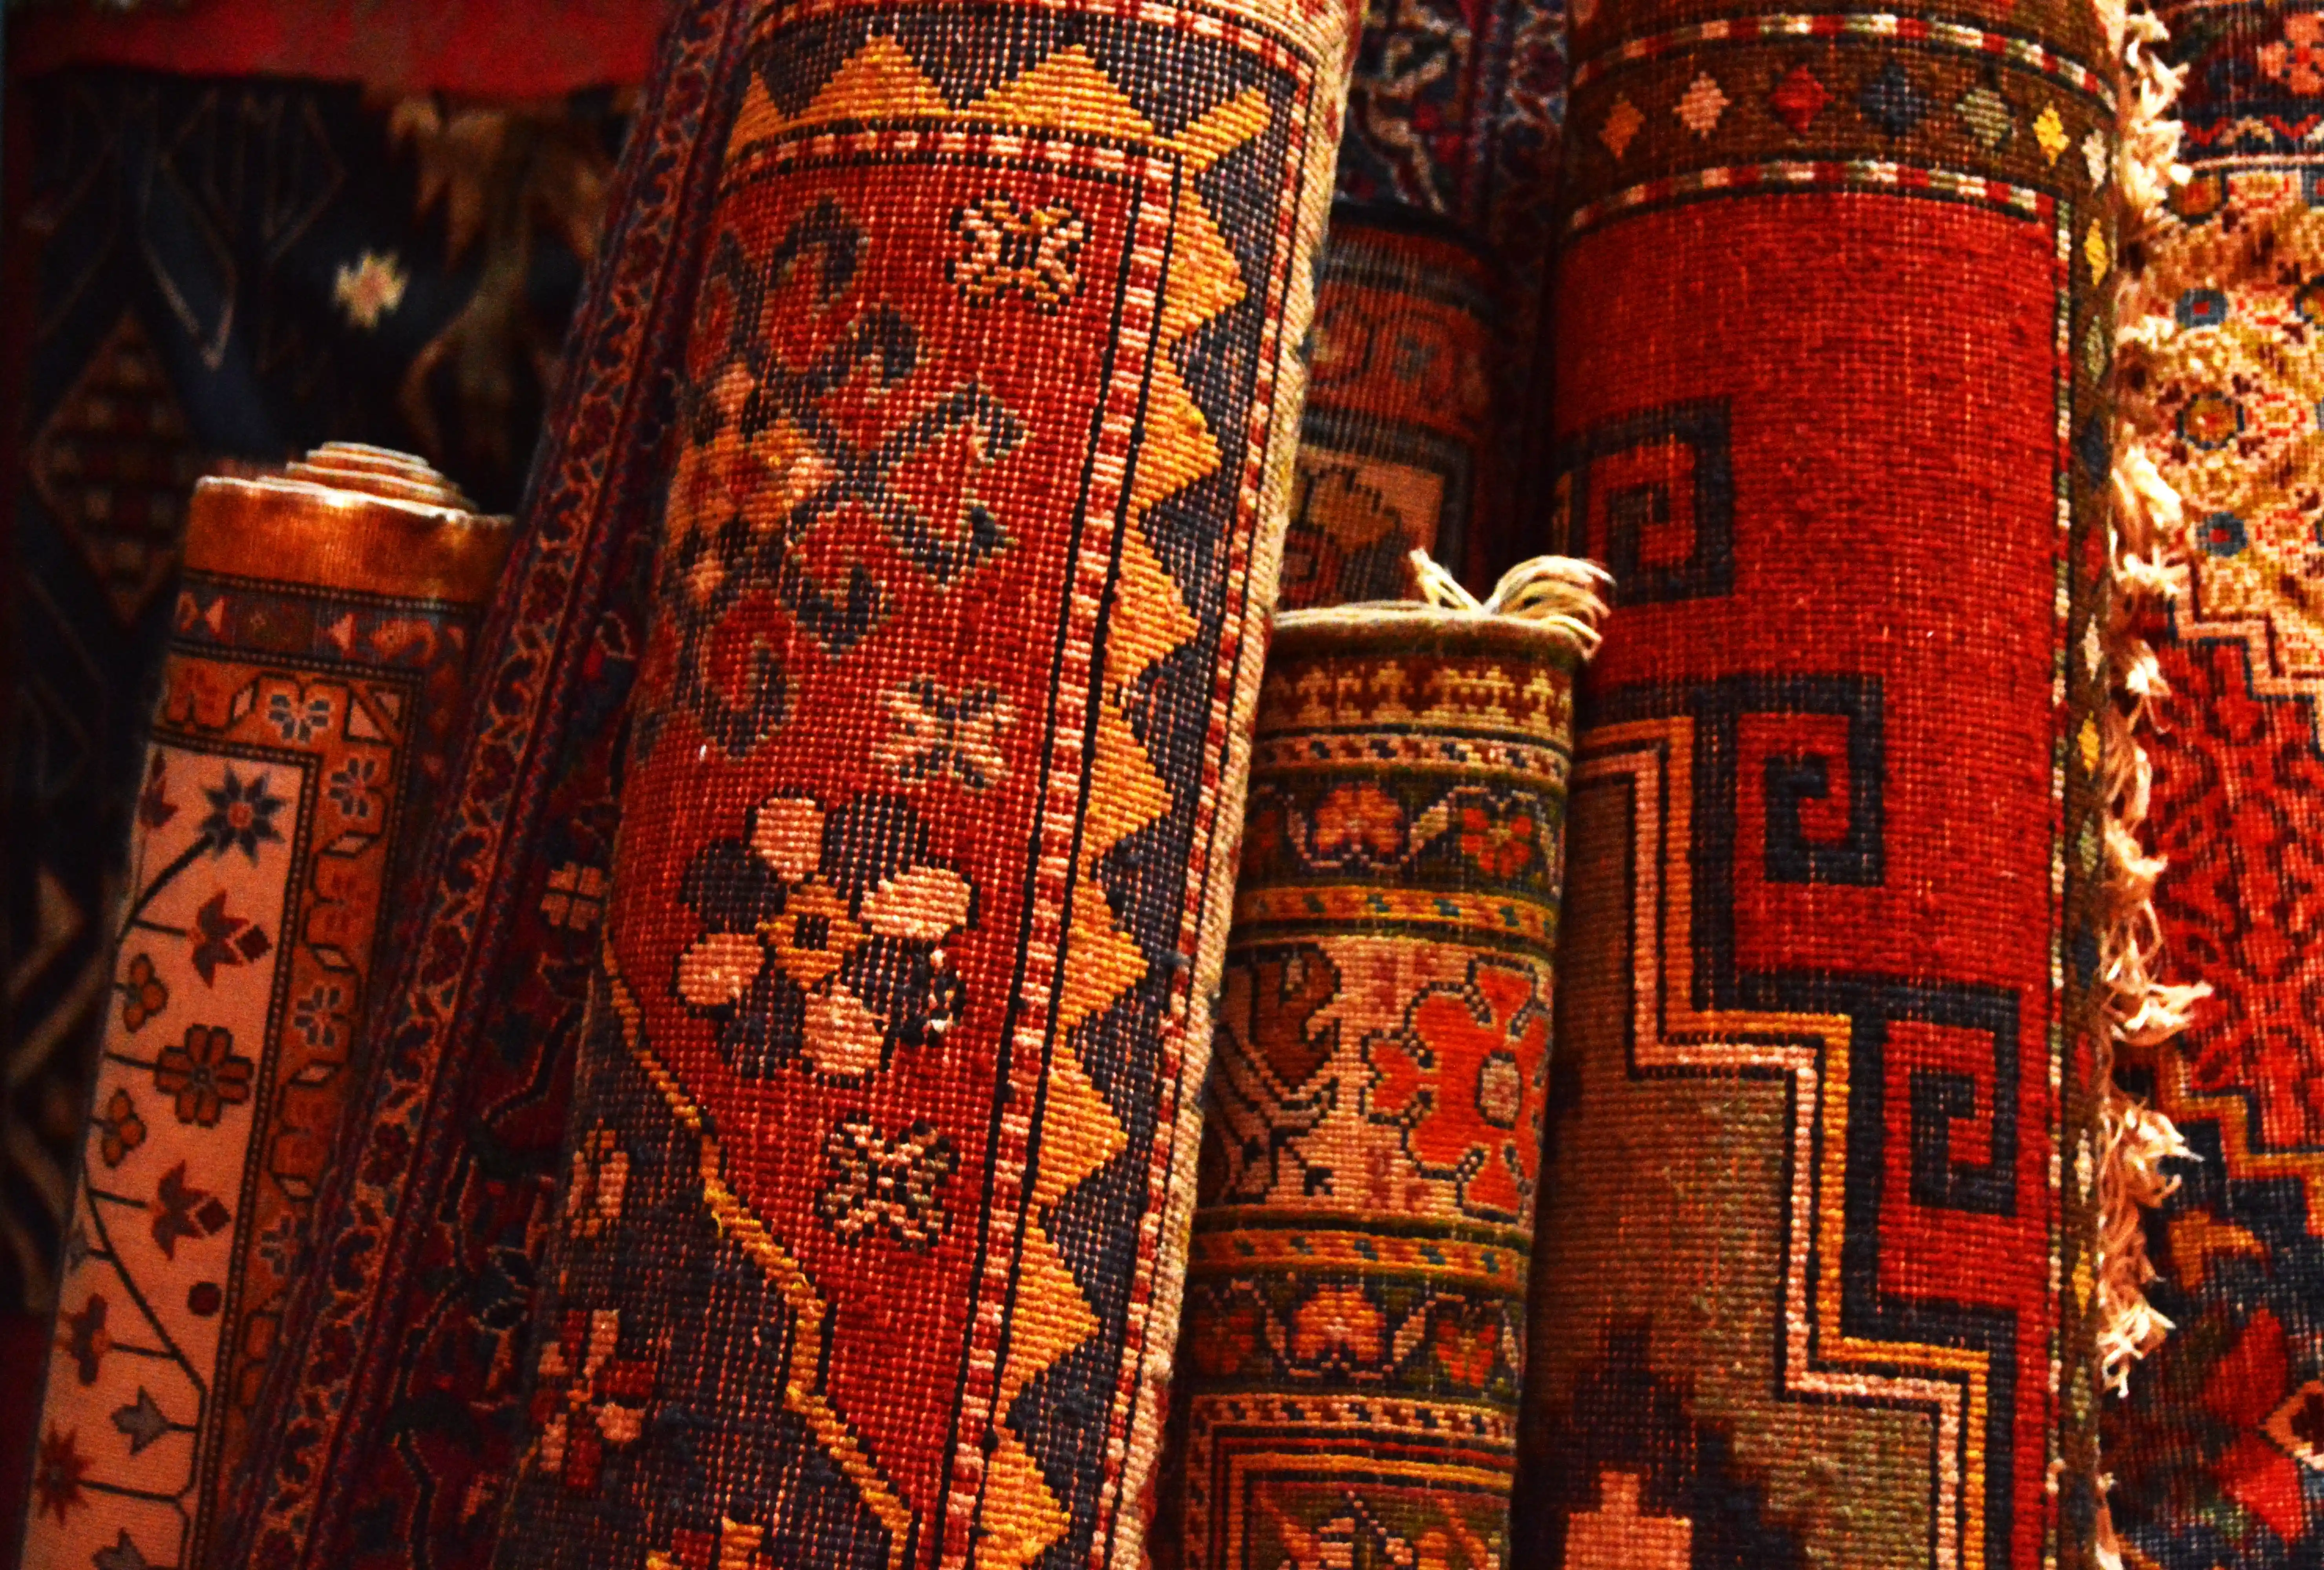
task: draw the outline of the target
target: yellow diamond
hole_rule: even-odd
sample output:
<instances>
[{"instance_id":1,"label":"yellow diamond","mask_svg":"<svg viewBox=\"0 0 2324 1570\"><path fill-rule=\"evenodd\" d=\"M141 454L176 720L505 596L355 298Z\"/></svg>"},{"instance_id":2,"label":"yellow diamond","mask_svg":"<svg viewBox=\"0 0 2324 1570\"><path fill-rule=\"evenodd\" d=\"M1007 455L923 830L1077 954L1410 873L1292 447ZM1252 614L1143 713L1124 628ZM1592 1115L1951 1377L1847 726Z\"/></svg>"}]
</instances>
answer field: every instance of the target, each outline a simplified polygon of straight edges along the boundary
<instances>
[{"instance_id":1,"label":"yellow diamond","mask_svg":"<svg viewBox=\"0 0 2324 1570\"><path fill-rule=\"evenodd\" d=\"M2082 764L2087 774L2096 775L2102 753L2100 734L2094 721L2086 720L2078 738Z\"/></svg>"},{"instance_id":2,"label":"yellow diamond","mask_svg":"<svg viewBox=\"0 0 2324 1570\"><path fill-rule=\"evenodd\" d=\"M2110 253L2104 233L2102 220L2093 220L2086 236L2083 248L2094 284L2103 280L2110 263Z\"/></svg>"},{"instance_id":3,"label":"yellow diamond","mask_svg":"<svg viewBox=\"0 0 2324 1570\"><path fill-rule=\"evenodd\" d=\"M2069 140L2062 121L2054 106L2046 106L2034 123L2034 131L2048 161L2053 164L2068 144Z\"/></svg>"}]
</instances>

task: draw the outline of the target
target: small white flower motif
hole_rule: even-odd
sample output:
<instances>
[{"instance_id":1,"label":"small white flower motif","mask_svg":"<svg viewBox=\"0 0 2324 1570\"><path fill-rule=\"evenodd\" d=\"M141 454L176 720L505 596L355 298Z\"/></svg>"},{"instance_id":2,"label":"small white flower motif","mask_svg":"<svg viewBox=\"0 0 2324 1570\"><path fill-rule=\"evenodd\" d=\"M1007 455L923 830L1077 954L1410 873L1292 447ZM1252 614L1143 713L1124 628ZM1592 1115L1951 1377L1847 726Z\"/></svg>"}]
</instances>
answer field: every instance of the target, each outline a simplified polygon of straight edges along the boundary
<instances>
[{"instance_id":1,"label":"small white flower motif","mask_svg":"<svg viewBox=\"0 0 2324 1570\"><path fill-rule=\"evenodd\" d=\"M930 676L921 675L898 685L881 696L895 728L875 750L875 759L903 780L918 783L949 776L971 791L982 791L1006 776L1008 767L998 746L1000 736L1015 721L1015 709L1010 698L990 684L976 684L956 693Z\"/></svg>"},{"instance_id":2,"label":"small white flower motif","mask_svg":"<svg viewBox=\"0 0 2324 1570\"><path fill-rule=\"evenodd\" d=\"M383 317L398 308L409 284L409 274L393 254L364 251L355 263L339 265L334 279L334 297L351 324L366 331L374 330Z\"/></svg>"},{"instance_id":3,"label":"small white flower motif","mask_svg":"<svg viewBox=\"0 0 2324 1570\"><path fill-rule=\"evenodd\" d=\"M742 839L714 840L692 858L680 895L704 921L704 932L678 957L674 988L691 1011L718 1022L720 1050L740 1072L760 1078L800 1056L822 1074L851 1079L878 1068L897 1042L925 1043L944 1036L959 1017L964 986L940 945L972 919L973 888L957 871L927 859L928 831L908 800L869 795L826 812L813 798L776 794L752 810Z\"/></svg>"}]
</instances>

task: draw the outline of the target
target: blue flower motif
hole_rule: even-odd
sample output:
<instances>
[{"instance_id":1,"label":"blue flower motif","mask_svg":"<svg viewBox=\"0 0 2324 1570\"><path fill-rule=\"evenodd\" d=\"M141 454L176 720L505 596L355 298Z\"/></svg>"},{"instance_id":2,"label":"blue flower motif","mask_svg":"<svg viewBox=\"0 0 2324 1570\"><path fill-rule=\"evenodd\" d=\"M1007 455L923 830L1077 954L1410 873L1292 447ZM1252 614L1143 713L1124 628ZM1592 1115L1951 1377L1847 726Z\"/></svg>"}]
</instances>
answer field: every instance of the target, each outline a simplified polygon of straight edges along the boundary
<instances>
[{"instance_id":1,"label":"blue flower motif","mask_svg":"<svg viewBox=\"0 0 2324 1570\"><path fill-rule=\"evenodd\" d=\"M340 1015L346 1002L346 994L338 985L318 982L293 1004L291 1024L310 1051L337 1046L340 1037Z\"/></svg>"},{"instance_id":2,"label":"blue flower motif","mask_svg":"<svg viewBox=\"0 0 2324 1570\"><path fill-rule=\"evenodd\" d=\"M2209 555L2221 558L2231 557L2241 553L2248 545L2247 528L2243 520L2232 513L2222 511L2210 514L2203 519L2195 532L2197 541Z\"/></svg>"},{"instance_id":3,"label":"blue flower motif","mask_svg":"<svg viewBox=\"0 0 2324 1570\"><path fill-rule=\"evenodd\" d=\"M326 697L310 697L301 703L286 693L278 691L270 697L267 708L267 718L286 743L303 744L328 729L332 715L332 702Z\"/></svg>"},{"instance_id":4,"label":"blue flower motif","mask_svg":"<svg viewBox=\"0 0 2324 1570\"><path fill-rule=\"evenodd\" d=\"M2209 327L2223 325L2228 318L2230 308L2228 298L2224 292L2215 289L2190 289L2182 293L2176 303L2174 313L2178 325L2182 328Z\"/></svg>"},{"instance_id":5,"label":"blue flower motif","mask_svg":"<svg viewBox=\"0 0 2324 1570\"><path fill-rule=\"evenodd\" d=\"M347 818L361 821L370 820L375 803L372 793L378 772L378 760L370 757L358 756L348 758L343 767L330 775L327 788L331 800Z\"/></svg>"}]
</instances>

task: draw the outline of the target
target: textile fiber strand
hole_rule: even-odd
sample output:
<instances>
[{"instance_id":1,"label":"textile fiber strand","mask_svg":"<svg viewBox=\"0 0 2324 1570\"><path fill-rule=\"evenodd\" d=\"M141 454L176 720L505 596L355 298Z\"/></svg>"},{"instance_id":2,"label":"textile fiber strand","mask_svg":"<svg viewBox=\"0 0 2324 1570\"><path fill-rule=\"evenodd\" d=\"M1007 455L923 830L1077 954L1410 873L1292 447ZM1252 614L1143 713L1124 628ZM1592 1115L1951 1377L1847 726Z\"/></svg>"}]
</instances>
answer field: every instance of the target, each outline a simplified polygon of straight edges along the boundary
<instances>
[{"instance_id":1,"label":"textile fiber strand","mask_svg":"<svg viewBox=\"0 0 2324 1570\"><path fill-rule=\"evenodd\" d=\"M124 901L112 928L102 1059L78 1179L36 1452L23 1564L31 1569L199 1563L215 1526L221 1490L262 1414L251 1402L339 1125L388 917L383 895L441 780L473 629L508 547L507 519L479 516L425 464L377 449L334 444L270 478L204 480L193 493L159 713L147 753Z\"/></svg>"},{"instance_id":2,"label":"textile fiber strand","mask_svg":"<svg viewBox=\"0 0 2324 1570\"><path fill-rule=\"evenodd\" d=\"M1286 614L1277 624L1262 690L1243 848L1207 1106L1178 1377L1187 1385L1180 1559L1188 1567L1428 1563L1464 1570L1506 1565L1527 1275L1546 1088L1573 684L1601 609L1582 564L1529 564L1547 586L1532 617L1403 603Z\"/></svg>"},{"instance_id":3,"label":"textile fiber strand","mask_svg":"<svg viewBox=\"0 0 2324 1570\"><path fill-rule=\"evenodd\" d=\"M1655 0L1576 15L1561 246L1551 287L1555 464L1548 547L1603 562L1614 576L1606 648L1583 681L1513 1565L1528 1567L1876 1565L1995 1570L2092 1565L2098 1551L2097 1141L2108 1021L2102 1005L2106 633L2119 45L2088 5L2061 3L1939 12L1718 14L1688 0Z\"/></svg>"},{"instance_id":4,"label":"textile fiber strand","mask_svg":"<svg viewBox=\"0 0 2324 1570\"><path fill-rule=\"evenodd\" d=\"M2324 268L2324 226L2305 130L2324 109L2324 80L2311 64L2312 17L2278 6L2162 7L2171 35L2161 57L2184 77L2178 105L2186 179L2172 188L2148 234L2124 346L2126 420L2152 464L2145 491L2177 502L2151 510L2149 554L2178 592L2146 600L2132 629L2149 644L2159 725L2145 740L2153 774L2144 850L2163 863L2152 888L2160 981L2176 986L2181 1005L2121 1050L2116 1077L2184 1140L2154 1187L2171 1189L2146 1228L2153 1309L2172 1326L2103 1409L2104 1453L2123 1562L2135 1570L2287 1570L2324 1557L2324 1078L2317 1005L2315 850L2324 826L2324 748L2317 726L2324 643L2305 583L2315 558L2324 454L2318 409L2324 372L2309 306Z\"/></svg>"}]
</instances>

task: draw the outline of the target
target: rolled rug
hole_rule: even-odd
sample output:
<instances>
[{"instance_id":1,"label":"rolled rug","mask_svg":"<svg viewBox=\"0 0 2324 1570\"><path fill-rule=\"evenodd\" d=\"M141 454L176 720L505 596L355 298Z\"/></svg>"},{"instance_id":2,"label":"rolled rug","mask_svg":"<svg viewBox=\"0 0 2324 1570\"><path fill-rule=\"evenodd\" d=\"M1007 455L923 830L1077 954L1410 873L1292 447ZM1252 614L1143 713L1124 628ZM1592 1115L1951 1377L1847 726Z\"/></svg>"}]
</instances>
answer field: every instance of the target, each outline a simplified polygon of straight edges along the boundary
<instances>
[{"instance_id":1,"label":"rolled rug","mask_svg":"<svg viewBox=\"0 0 2324 1570\"><path fill-rule=\"evenodd\" d=\"M429 1121L447 1044L494 1031L484 1000L538 961L505 936L553 865L538 814L558 728L604 723L563 706L568 641L604 625L597 552L648 546L657 594L619 757L621 818L598 984L578 1049L567 1176L526 1368L534 1400L497 1547L505 1565L1133 1562L1175 1319L1199 1107L1259 663L1287 505L1304 334L1353 19L1337 6L1194 3L1158 10L726 5L680 14L641 118L556 445L544 461L513 594L521 612L441 844L416 981L392 1031L379 1107L419 1148L392 1172L374 1139L331 1244L356 1268L318 1287L286 1438L269 1465L260 1563L309 1554L315 1477L336 1445L367 1446L389 1424L359 1303L393 1298L409 1235L395 1235L459 1128Z\"/></svg>"},{"instance_id":2,"label":"rolled rug","mask_svg":"<svg viewBox=\"0 0 2324 1570\"><path fill-rule=\"evenodd\" d=\"M1577 8L1563 236L1552 290L1557 503L1542 546L1603 561L1615 577L1606 651L1585 684L1570 819L1569 871L1514 1564L1531 1568L1809 1565L2024 1570L2091 1564L2098 1533L2096 1222L2106 1028L2100 996L2107 536L2118 48L2087 5L1817 13L1655 0Z\"/></svg>"},{"instance_id":3,"label":"rolled rug","mask_svg":"<svg viewBox=\"0 0 2324 1570\"><path fill-rule=\"evenodd\" d=\"M1437 574L1435 603L1357 604L1280 617L1268 657L1205 1123L1178 1375L1187 1387L1178 1562L1188 1567L1421 1564L1467 1570L1506 1565L1527 1279L1545 1101L1575 676L1598 639L1594 568L1549 558L1516 568L1482 607Z\"/></svg>"},{"instance_id":4,"label":"rolled rug","mask_svg":"<svg viewBox=\"0 0 2324 1570\"><path fill-rule=\"evenodd\" d=\"M2115 1524L2132 1570L2269 1570L2324 1561L2324 1080L2318 1029L2317 843L2324 823L2324 736L2316 729L2324 684L2324 638L2305 584L2317 557L2324 363L2309 315L2324 267L2324 216L2314 188L2314 151L2296 130L2324 112L2324 78L2302 63L2308 20L2256 4L2168 7L2158 60L2184 72L2178 157L2190 171L2144 235L2145 265L2124 312L2125 428L2152 465L2126 499L2126 540L2169 597L2130 608L2166 692L2143 743L2153 772L2146 821L2154 953L2139 956L2151 982L2118 1077L2177 1130L2179 1160L2162 1162L2156 1175L2174 1187L2146 1229L2155 1268L2146 1360L2126 1369L2126 1399L2106 1402L2102 1430ZM2135 1121L2125 1131L2165 1154L2170 1137Z\"/></svg>"},{"instance_id":5,"label":"rolled rug","mask_svg":"<svg viewBox=\"0 0 2324 1570\"><path fill-rule=\"evenodd\" d=\"M1480 588L1529 550L1517 522L1526 484L1539 468L1529 445L1535 418L1542 289L1565 99L1565 0L1417 0L1368 7L1351 72L1347 123L1338 151L1334 208L1323 254L1305 446L1315 450L1316 481L1296 491L1282 601L1286 609L1405 594L1400 550L1377 547L1392 530ZM1333 584L1341 552L1361 558L1344 583Z\"/></svg>"},{"instance_id":6,"label":"rolled rug","mask_svg":"<svg viewBox=\"0 0 2324 1570\"><path fill-rule=\"evenodd\" d=\"M28 1568L198 1564L211 1541L222 1489L262 1415L252 1404L319 1180L332 1158L390 914L383 896L439 789L475 622L509 546L508 519L480 515L424 463L374 448L333 444L275 476L200 481L188 511L183 573L113 941L103 1051L69 1226L56 1334L49 1349L23 1563Z\"/></svg>"},{"instance_id":7,"label":"rolled rug","mask_svg":"<svg viewBox=\"0 0 2324 1570\"><path fill-rule=\"evenodd\" d=\"M1336 207L1319 270L1313 351L1277 604L1286 611L1410 595L1409 554L1420 549L1460 570L1489 553L1480 529L1497 530L1506 496L1500 444L1507 410L1496 394L1500 280L1490 264L1447 227L1403 212Z\"/></svg>"}]
</instances>

